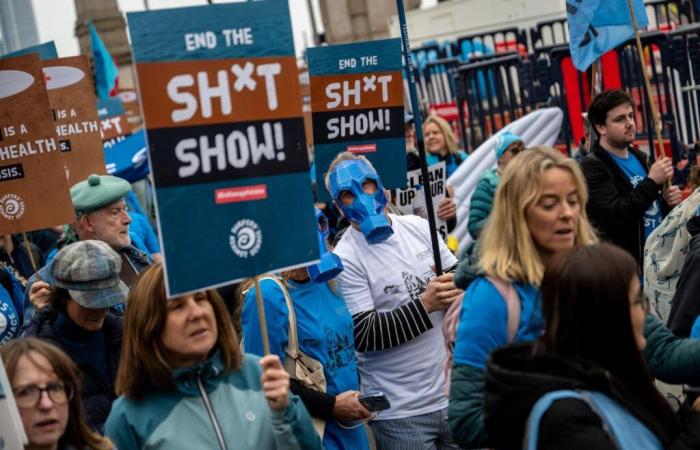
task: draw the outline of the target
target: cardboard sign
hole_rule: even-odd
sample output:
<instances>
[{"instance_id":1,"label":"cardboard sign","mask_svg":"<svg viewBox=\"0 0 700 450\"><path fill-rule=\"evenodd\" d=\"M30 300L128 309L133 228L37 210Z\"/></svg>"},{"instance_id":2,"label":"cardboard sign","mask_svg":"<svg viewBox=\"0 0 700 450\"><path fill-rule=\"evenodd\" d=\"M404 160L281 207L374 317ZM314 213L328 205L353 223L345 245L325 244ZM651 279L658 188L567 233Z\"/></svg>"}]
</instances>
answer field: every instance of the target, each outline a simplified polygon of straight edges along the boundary
<instances>
[{"instance_id":1,"label":"cardboard sign","mask_svg":"<svg viewBox=\"0 0 700 450\"><path fill-rule=\"evenodd\" d=\"M268 0L154 11L127 14L147 135L148 151L155 188L157 211L165 262L168 295L172 296L233 282L262 273L307 265L318 258L315 218L310 184L297 68L287 1Z\"/></svg>"},{"instance_id":2,"label":"cardboard sign","mask_svg":"<svg viewBox=\"0 0 700 450\"><path fill-rule=\"evenodd\" d=\"M396 190L396 207L404 214L413 214L427 219L427 212L424 191L425 186L420 173L420 169L407 172L407 188ZM445 221L437 217L437 206L446 197L447 180L445 162L441 162L428 167L432 197L435 213L435 218L437 229L443 240L447 238L448 233L447 229L447 225Z\"/></svg>"},{"instance_id":3,"label":"cardboard sign","mask_svg":"<svg viewBox=\"0 0 700 450\"><path fill-rule=\"evenodd\" d=\"M106 174L105 168L102 143L96 105L96 97L88 59L84 56L55 59L42 62L46 86L59 140L59 145L65 166L69 187L84 180L91 174Z\"/></svg>"},{"instance_id":4,"label":"cardboard sign","mask_svg":"<svg viewBox=\"0 0 700 450\"><path fill-rule=\"evenodd\" d=\"M322 180L330 164L337 154L346 151L362 154L368 158L377 170L386 188L397 188L405 186L406 167L401 46L400 38L358 43L310 48L308 52L316 174L317 180ZM326 190L324 184L319 182L317 186L317 196L320 201L330 201L330 195Z\"/></svg>"},{"instance_id":5,"label":"cardboard sign","mask_svg":"<svg viewBox=\"0 0 700 450\"><path fill-rule=\"evenodd\" d=\"M132 131L126 115L122 113L122 115L100 118L99 123L101 136L103 143L110 143L110 145L122 140L117 138L124 138L130 135Z\"/></svg>"},{"instance_id":6,"label":"cardboard sign","mask_svg":"<svg viewBox=\"0 0 700 450\"><path fill-rule=\"evenodd\" d=\"M135 128L141 124L141 114L139 101L137 92L134 90L120 90L117 96L122 103L128 122Z\"/></svg>"},{"instance_id":7,"label":"cardboard sign","mask_svg":"<svg viewBox=\"0 0 700 450\"><path fill-rule=\"evenodd\" d=\"M0 358L0 417L3 417L0 421L0 448L5 449L22 449L28 442L14 397L12 387L8 378L3 361Z\"/></svg>"},{"instance_id":8,"label":"cardboard sign","mask_svg":"<svg viewBox=\"0 0 700 450\"><path fill-rule=\"evenodd\" d=\"M0 235L28 231L70 223L75 219L54 122L51 113L39 57L35 54L0 60Z\"/></svg>"}]
</instances>

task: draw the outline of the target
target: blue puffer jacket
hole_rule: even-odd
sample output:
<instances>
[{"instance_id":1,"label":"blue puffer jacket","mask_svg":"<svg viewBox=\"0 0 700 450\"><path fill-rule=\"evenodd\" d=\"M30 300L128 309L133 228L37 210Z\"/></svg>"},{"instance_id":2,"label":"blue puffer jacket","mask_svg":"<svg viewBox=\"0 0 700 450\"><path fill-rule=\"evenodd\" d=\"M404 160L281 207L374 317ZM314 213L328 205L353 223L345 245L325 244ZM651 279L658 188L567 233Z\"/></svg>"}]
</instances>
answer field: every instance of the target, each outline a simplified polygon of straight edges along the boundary
<instances>
[{"instance_id":1,"label":"blue puffer jacket","mask_svg":"<svg viewBox=\"0 0 700 450\"><path fill-rule=\"evenodd\" d=\"M119 450L152 449L184 450L197 449L256 449L322 449L321 442L314 429L309 415L298 397L291 394L288 408L282 412L274 412L269 407L260 383L261 371L257 357L246 354L239 369L226 373L218 351L208 360L193 367L172 370L172 379L176 387L173 391L154 388L142 399L129 399L122 395L114 404L105 427L105 433Z\"/></svg>"}]
</instances>

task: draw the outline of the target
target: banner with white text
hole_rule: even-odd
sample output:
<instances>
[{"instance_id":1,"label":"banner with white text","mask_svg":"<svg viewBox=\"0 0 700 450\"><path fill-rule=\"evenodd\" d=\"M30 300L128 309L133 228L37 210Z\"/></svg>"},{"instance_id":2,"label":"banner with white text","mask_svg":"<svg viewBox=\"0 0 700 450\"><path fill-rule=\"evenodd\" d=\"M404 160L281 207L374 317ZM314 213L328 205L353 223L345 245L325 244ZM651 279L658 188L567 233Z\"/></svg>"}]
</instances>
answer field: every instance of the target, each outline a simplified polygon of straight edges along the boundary
<instances>
[{"instance_id":1,"label":"banner with white text","mask_svg":"<svg viewBox=\"0 0 700 450\"><path fill-rule=\"evenodd\" d=\"M321 201L330 201L330 196L322 181L330 164L337 154L346 151L366 156L373 164L386 188L404 188L406 181L406 168L401 44L400 38L365 42L309 48L308 53L314 145L314 156L317 182L317 198Z\"/></svg>"},{"instance_id":2,"label":"banner with white text","mask_svg":"<svg viewBox=\"0 0 700 450\"><path fill-rule=\"evenodd\" d=\"M146 129L149 156L154 182L169 296L222 285L267 272L306 265L318 259L318 249L298 76L287 1L263 0L259 1L131 13L127 15Z\"/></svg>"}]
</instances>

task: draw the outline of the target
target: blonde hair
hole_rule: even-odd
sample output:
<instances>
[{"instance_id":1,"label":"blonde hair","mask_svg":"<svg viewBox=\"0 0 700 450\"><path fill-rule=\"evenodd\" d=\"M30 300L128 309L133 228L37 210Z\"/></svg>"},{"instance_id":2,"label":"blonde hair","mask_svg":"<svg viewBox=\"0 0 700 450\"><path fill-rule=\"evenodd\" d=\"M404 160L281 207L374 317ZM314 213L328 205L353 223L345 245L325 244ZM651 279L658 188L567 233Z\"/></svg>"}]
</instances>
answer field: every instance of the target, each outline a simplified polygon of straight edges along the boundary
<instances>
[{"instance_id":1,"label":"blonde hair","mask_svg":"<svg viewBox=\"0 0 700 450\"><path fill-rule=\"evenodd\" d=\"M578 193L580 208L576 225L575 245L590 245L598 240L586 214L586 206L588 194L584 178L576 162L550 147L534 147L517 155L506 168L496 191L492 212L480 240L479 265L486 275L510 281L526 282L538 286L544 276L544 266L527 225L525 215L526 209L536 202L542 193L542 179L545 172L551 169L558 168L568 171L572 176Z\"/></svg>"},{"instance_id":2,"label":"blonde hair","mask_svg":"<svg viewBox=\"0 0 700 450\"><path fill-rule=\"evenodd\" d=\"M330 185L330 175L338 164L342 163L340 162L351 160L360 161L366 164L370 169L376 173L378 173L372 164L365 156L352 153L347 151L338 154L333 160L330 164L328 169L325 174L324 181L326 188L329 193L331 192Z\"/></svg>"},{"instance_id":3,"label":"blonde hair","mask_svg":"<svg viewBox=\"0 0 700 450\"><path fill-rule=\"evenodd\" d=\"M457 139L452 130L448 122L444 119L436 115L430 115L425 121L423 127L424 133L427 126L431 123L437 125L444 137L445 141L445 146L447 150L448 154L454 155L458 153Z\"/></svg>"}]
</instances>

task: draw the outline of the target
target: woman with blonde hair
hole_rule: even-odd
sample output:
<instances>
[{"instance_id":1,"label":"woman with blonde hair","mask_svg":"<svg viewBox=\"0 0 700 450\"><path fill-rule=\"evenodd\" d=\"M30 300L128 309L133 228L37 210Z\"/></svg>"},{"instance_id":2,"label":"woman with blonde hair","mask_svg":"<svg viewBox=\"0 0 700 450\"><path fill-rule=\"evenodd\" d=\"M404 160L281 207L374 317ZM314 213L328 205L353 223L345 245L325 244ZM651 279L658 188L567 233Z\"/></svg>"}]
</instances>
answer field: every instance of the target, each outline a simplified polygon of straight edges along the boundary
<instances>
[{"instance_id":1,"label":"woman with blonde hair","mask_svg":"<svg viewBox=\"0 0 700 450\"><path fill-rule=\"evenodd\" d=\"M446 179L456 171L458 167L468 156L466 152L458 149L457 139L447 121L440 117L435 115L431 115L425 121L423 127L426 152L426 161L428 166L445 161ZM448 230L452 230L456 225L456 204L452 198L453 194L452 186L447 186L447 196L438 204L436 213L439 218L448 222Z\"/></svg>"},{"instance_id":2,"label":"woman with blonde hair","mask_svg":"<svg viewBox=\"0 0 700 450\"><path fill-rule=\"evenodd\" d=\"M156 264L140 274L131 288L124 323L124 339L116 386L119 397L115 402L106 424L106 433L121 450L162 448L175 449L207 448L224 450L230 448L243 449L320 448L321 444L306 410L297 397L289 395L289 378L276 355L269 355L259 360L251 355L243 355L223 301L215 290L204 291L167 299L162 265Z\"/></svg>"},{"instance_id":3,"label":"woman with blonde hair","mask_svg":"<svg viewBox=\"0 0 700 450\"><path fill-rule=\"evenodd\" d=\"M446 161L446 167L448 178L468 156L464 151L458 149L457 139L451 128L449 123L444 119L436 115L431 115L425 121L423 126L426 151L426 157L428 165L435 164L442 161Z\"/></svg>"},{"instance_id":4,"label":"woman with blonde hair","mask_svg":"<svg viewBox=\"0 0 700 450\"><path fill-rule=\"evenodd\" d=\"M480 239L479 267L483 274L472 281L465 293L456 337L448 416L454 437L461 446L472 448L485 444L482 413L483 377L488 356L492 350L510 342L532 341L538 338L543 328L539 289L546 263L553 257L577 245L584 245L596 242L595 234L586 217L585 208L587 192L583 176L575 161L550 148L536 147L515 157L506 168L495 195L494 208Z\"/></svg>"},{"instance_id":5,"label":"woman with blonde hair","mask_svg":"<svg viewBox=\"0 0 700 450\"><path fill-rule=\"evenodd\" d=\"M27 449L50 449L111 450L113 447L110 441L91 430L84 418L82 401L80 395L81 378L80 371L68 356L56 346L32 337L28 337L10 341L0 348L0 356L5 366L28 441Z\"/></svg>"},{"instance_id":6,"label":"woman with blonde hair","mask_svg":"<svg viewBox=\"0 0 700 450\"><path fill-rule=\"evenodd\" d=\"M465 293L455 344L448 417L451 430L458 444L465 448L489 447L489 440L484 428L484 373L490 352L509 343L536 341L544 329L540 287L547 266L575 246L595 244L598 240L586 216L587 190L583 176L576 162L551 148L536 147L517 155L507 167L496 193L494 208L480 240L479 268L482 274L471 281ZM668 383L700 383L700 346L696 341L676 339L654 316L646 315L644 333L648 344L643 354L653 375Z\"/></svg>"}]
</instances>

